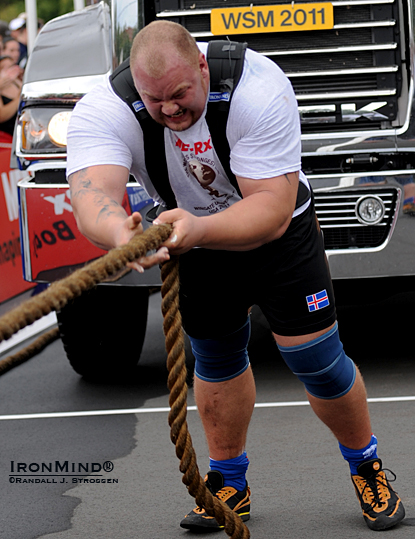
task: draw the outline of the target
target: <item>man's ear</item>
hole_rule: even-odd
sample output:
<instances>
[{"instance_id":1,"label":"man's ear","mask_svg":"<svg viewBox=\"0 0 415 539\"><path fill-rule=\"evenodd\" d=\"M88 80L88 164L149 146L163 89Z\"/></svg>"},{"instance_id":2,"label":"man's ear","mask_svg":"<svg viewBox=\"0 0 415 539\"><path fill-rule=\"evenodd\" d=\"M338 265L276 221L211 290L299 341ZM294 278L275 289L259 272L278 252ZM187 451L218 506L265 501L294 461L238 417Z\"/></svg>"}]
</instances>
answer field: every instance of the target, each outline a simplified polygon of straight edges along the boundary
<instances>
[{"instance_id":1,"label":"man's ear","mask_svg":"<svg viewBox=\"0 0 415 539\"><path fill-rule=\"evenodd\" d=\"M201 72L204 79L209 80L209 67L205 56L201 51L199 54L199 67Z\"/></svg>"}]
</instances>

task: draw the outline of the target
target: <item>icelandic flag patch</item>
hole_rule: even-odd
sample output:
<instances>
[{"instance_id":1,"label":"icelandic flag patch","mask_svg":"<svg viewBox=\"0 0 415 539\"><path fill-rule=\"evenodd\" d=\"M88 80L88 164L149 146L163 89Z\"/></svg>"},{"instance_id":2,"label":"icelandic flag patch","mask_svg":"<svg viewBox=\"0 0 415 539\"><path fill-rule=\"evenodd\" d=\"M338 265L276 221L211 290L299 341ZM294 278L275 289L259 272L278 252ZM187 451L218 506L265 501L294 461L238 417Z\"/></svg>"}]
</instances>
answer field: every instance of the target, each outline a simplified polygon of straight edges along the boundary
<instances>
[{"instance_id":1,"label":"icelandic flag patch","mask_svg":"<svg viewBox=\"0 0 415 539\"><path fill-rule=\"evenodd\" d=\"M330 304L328 296L326 289L312 295L306 296L307 303L309 312L313 312L328 306Z\"/></svg>"}]
</instances>

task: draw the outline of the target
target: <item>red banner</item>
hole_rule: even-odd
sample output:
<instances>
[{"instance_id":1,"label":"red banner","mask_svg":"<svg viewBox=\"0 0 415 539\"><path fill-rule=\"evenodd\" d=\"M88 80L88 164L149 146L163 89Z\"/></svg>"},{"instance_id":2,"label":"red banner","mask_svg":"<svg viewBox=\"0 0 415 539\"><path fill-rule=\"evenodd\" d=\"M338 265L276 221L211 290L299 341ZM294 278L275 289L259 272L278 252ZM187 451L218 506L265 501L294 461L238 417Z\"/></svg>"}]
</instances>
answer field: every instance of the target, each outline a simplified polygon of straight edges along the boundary
<instances>
[{"instance_id":1,"label":"red banner","mask_svg":"<svg viewBox=\"0 0 415 539\"><path fill-rule=\"evenodd\" d=\"M29 283L23 280L22 264L20 246L20 236L18 214L17 182L28 174L27 173L10 169L10 161L12 136L0 131L0 303L17 295L34 286L33 283Z\"/></svg>"},{"instance_id":2,"label":"red banner","mask_svg":"<svg viewBox=\"0 0 415 539\"><path fill-rule=\"evenodd\" d=\"M104 255L104 251L92 245L78 230L69 197L69 187L35 187L26 189L26 193L27 215L31 273L33 280L50 281L60 278L69 272L69 268Z\"/></svg>"}]
</instances>

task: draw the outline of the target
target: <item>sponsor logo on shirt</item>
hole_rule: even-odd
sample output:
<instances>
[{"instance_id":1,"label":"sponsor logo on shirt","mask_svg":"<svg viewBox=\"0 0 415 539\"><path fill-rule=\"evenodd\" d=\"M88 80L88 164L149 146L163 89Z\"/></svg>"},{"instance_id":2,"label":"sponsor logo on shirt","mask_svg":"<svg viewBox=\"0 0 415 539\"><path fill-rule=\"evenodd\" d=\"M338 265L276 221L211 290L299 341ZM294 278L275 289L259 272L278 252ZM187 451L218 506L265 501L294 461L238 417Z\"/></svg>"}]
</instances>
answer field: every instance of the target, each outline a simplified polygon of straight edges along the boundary
<instances>
[{"instance_id":1,"label":"sponsor logo on shirt","mask_svg":"<svg viewBox=\"0 0 415 539\"><path fill-rule=\"evenodd\" d=\"M185 144L181 139L177 137L176 146L180 148L182 152L194 152L195 155L197 155L213 149L211 143L211 139L205 142L199 141L192 144Z\"/></svg>"}]
</instances>

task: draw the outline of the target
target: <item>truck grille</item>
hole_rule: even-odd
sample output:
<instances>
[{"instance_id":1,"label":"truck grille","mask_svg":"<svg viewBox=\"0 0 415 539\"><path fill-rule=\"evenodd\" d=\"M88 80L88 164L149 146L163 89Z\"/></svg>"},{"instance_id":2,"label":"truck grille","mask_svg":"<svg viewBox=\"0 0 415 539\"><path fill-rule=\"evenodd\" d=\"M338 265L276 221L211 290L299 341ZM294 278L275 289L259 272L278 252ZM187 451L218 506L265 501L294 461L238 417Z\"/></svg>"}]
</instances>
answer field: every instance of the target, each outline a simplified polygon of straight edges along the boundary
<instances>
[{"instance_id":1,"label":"truck grille","mask_svg":"<svg viewBox=\"0 0 415 539\"><path fill-rule=\"evenodd\" d=\"M248 42L249 47L268 57L279 65L291 80L299 105L303 133L387 128L397 116L397 100L400 95L402 82L400 30L400 16L398 0L333 0L334 16L334 28L329 30L263 33L230 35L229 39ZM208 2L189 0L159 0L156 4L159 8L157 16L173 20L185 26L198 41L221 39L227 36L213 36L210 31L210 13L212 8L246 7L250 2L214 0ZM291 3L287 0L263 0L255 7Z\"/></svg>"},{"instance_id":2,"label":"truck grille","mask_svg":"<svg viewBox=\"0 0 415 539\"><path fill-rule=\"evenodd\" d=\"M318 191L314 192L316 211L320 225L323 231L326 250L361 249L375 249L383 245L387 240L391 233L398 200L398 190L393 188L367 190L363 188L358 190L342 190L335 192L328 192ZM382 220L374 225L361 224L356 213L356 207L359 200L366 195L373 195L382 200L385 210Z\"/></svg>"}]
</instances>

